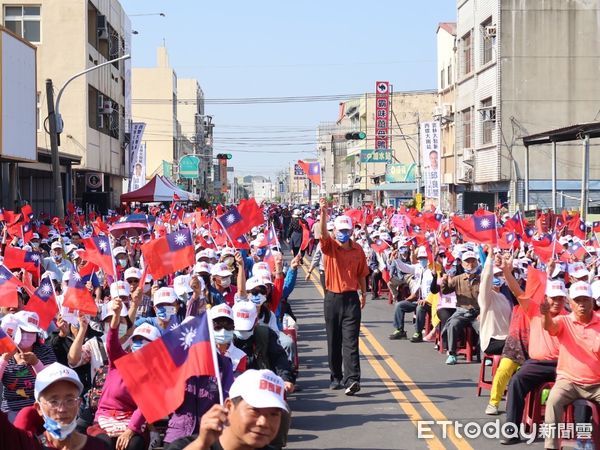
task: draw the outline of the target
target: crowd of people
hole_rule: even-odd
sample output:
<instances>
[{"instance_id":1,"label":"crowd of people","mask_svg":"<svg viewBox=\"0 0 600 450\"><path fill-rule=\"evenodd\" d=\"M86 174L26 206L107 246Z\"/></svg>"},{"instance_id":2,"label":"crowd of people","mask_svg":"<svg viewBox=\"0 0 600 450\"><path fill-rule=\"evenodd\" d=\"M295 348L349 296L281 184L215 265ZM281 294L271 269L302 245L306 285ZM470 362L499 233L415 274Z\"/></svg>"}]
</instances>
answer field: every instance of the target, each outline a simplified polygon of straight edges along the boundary
<instances>
[{"instance_id":1,"label":"crowd of people","mask_svg":"<svg viewBox=\"0 0 600 450\"><path fill-rule=\"evenodd\" d=\"M579 398L600 404L600 271L594 223L589 231L578 215L552 215L530 224L522 216L480 211L466 218L406 208L347 208L322 202L314 206L264 205L262 223L233 238L226 216L237 207L199 210L177 204L136 210L134 214L102 218L71 211L67 220L36 217L29 207L19 213L3 211L2 286L15 292L0 299L0 374L1 380L0 449L28 448L145 450L160 447L167 449L276 449L285 447L292 414L285 398L294 392L298 370L296 319L289 299L296 285L298 268L304 263L308 279L316 269L325 292L323 308L331 388L352 397L362 389L358 343L362 308L385 293L394 307L390 310L391 340L409 339L413 343L429 342L445 354L445 365L456 365L465 345L484 356L484 363L499 357L486 414L496 415L506 390L506 422L516 430L502 444L518 443L526 396L547 385L546 423L554 426L563 420L564 409ZM207 315L219 371L214 376L198 375L187 379L182 403L161 420L148 424L117 361L163 339L193 318ZM169 261L173 271L153 277L149 258L165 257L143 253L148 244L185 228L194 239L192 262ZM580 422L589 422L590 406L575 404L575 418ZM560 435L547 436L545 448L558 448ZM90 297L93 306L84 308L81 291ZM414 318L414 331L409 338L405 324Z\"/></svg>"}]
</instances>

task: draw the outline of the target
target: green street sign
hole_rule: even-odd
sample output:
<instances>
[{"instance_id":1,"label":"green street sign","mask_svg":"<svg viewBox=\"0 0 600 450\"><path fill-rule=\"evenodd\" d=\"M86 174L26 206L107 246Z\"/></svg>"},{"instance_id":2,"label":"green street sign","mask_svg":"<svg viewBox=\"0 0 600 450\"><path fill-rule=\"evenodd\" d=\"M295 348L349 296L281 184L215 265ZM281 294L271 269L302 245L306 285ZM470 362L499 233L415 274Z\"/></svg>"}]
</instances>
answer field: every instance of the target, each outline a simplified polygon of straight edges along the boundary
<instances>
[{"instance_id":1,"label":"green street sign","mask_svg":"<svg viewBox=\"0 0 600 450\"><path fill-rule=\"evenodd\" d=\"M415 182L416 163L407 164L399 163L394 164L389 164L386 166L385 181L388 182Z\"/></svg>"},{"instance_id":2,"label":"green street sign","mask_svg":"<svg viewBox=\"0 0 600 450\"><path fill-rule=\"evenodd\" d=\"M193 155L186 155L180 159L179 166L179 177L185 179L199 179L199 169L200 159Z\"/></svg>"},{"instance_id":3,"label":"green street sign","mask_svg":"<svg viewBox=\"0 0 600 450\"><path fill-rule=\"evenodd\" d=\"M369 149L367 150L361 150L360 155L360 163L390 163L392 160L392 149L387 149L375 150Z\"/></svg>"}]
</instances>

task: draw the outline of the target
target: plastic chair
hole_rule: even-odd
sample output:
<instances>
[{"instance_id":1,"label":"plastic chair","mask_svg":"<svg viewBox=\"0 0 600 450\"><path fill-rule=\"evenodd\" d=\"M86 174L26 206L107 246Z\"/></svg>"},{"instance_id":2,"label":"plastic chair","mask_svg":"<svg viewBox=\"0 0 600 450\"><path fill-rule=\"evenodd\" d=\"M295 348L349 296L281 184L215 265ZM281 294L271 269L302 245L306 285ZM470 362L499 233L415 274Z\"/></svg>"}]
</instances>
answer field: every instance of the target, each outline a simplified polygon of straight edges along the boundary
<instances>
[{"instance_id":1,"label":"plastic chair","mask_svg":"<svg viewBox=\"0 0 600 450\"><path fill-rule=\"evenodd\" d=\"M523 412L522 421L525 427L526 433L531 433L533 427L539 425L544 421L545 413L545 403L542 405L542 394L545 389L551 389L555 382L547 382L538 386L533 390L529 392L525 398L525 407Z\"/></svg>"},{"instance_id":2,"label":"plastic chair","mask_svg":"<svg viewBox=\"0 0 600 450\"><path fill-rule=\"evenodd\" d=\"M582 399L578 399L566 407L563 417L563 422L575 424L574 415L574 407L575 403L590 407L592 412L592 428L591 439L596 449L600 449L600 405L592 401ZM572 446L573 444L577 445L577 432L575 429L573 439L561 439L559 449L564 445Z\"/></svg>"},{"instance_id":3,"label":"plastic chair","mask_svg":"<svg viewBox=\"0 0 600 450\"><path fill-rule=\"evenodd\" d=\"M474 354L479 362L480 358L477 346L477 339L474 335L475 333L472 327L470 325L465 328L465 336L463 340L459 343L457 349L456 354L465 356L465 360L472 363Z\"/></svg>"},{"instance_id":4,"label":"plastic chair","mask_svg":"<svg viewBox=\"0 0 600 450\"><path fill-rule=\"evenodd\" d=\"M480 397L482 389L491 390L494 377L501 360L502 356L500 355L492 355L484 354L482 361L481 361L479 377L477 388L477 396ZM491 377L489 380L485 378L486 372L486 364L485 364L487 360L492 361L491 370Z\"/></svg>"}]
</instances>

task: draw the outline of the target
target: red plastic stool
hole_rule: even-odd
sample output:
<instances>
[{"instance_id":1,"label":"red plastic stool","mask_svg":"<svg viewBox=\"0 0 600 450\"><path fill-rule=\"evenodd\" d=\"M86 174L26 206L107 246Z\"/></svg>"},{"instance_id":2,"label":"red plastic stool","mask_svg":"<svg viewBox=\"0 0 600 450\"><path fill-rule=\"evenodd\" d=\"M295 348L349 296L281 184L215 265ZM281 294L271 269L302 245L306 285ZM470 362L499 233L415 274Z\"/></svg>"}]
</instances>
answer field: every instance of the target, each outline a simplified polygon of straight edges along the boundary
<instances>
[{"instance_id":1,"label":"red plastic stool","mask_svg":"<svg viewBox=\"0 0 600 450\"><path fill-rule=\"evenodd\" d=\"M477 389L477 396L479 397L481 394L481 390L484 389L491 390L492 388L493 380L502 357L501 355L492 355L484 354L482 361L481 361L479 377ZM491 370L491 377L489 380L485 378L486 366L486 361L492 361Z\"/></svg>"},{"instance_id":2,"label":"red plastic stool","mask_svg":"<svg viewBox=\"0 0 600 450\"><path fill-rule=\"evenodd\" d=\"M581 399L576 400L566 407L563 417L563 422L575 424L574 415L574 406L575 402L583 404L591 408L592 412L592 424L591 439L596 449L600 449L600 405L592 401ZM569 445L576 444L577 436L577 431L574 426L574 432L575 436L571 439L561 439L559 449L564 445Z\"/></svg>"},{"instance_id":3,"label":"red plastic stool","mask_svg":"<svg viewBox=\"0 0 600 450\"><path fill-rule=\"evenodd\" d=\"M533 390L529 392L525 398L525 407L523 412L522 421L525 427L526 433L532 433L533 427L540 424L544 421L545 413L545 404L542 404L542 394L545 389L551 389L555 382L547 382L538 386Z\"/></svg>"},{"instance_id":4,"label":"red plastic stool","mask_svg":"<svg viewBox=\"0 0 600 450\"><path fill-rule=\"evenodd\" d=\"M442 334L440 328L440 326L437 327L435 336L436 340L436 344L438 347L438 352L442 354L446 353L443 345L443 341Z\"/></svg>"},{"instance_id":5,"label":"red plastic stool","mask_svg":"<svg viewBox=\"0 0 600 450\"><path fill-rule=\"evenodd\" d=\"M423 334L426 335L430 332L431 332L432 326L431 321L432 317L431 315L431 311L427 311L426 313Z\"/></svg>"},{"instance_id":6,"label":"red plastic stool","mask_svg":"<svg viewBox=\"0 0 600 450\"><path fill-rule=\"evenodd\" d=\"M459 343L456 354L465 356L465 360L468 362L473 362L473 355L475 355L478 360L480 359L478 354L477 347L477 342L474 336L474 329L470 326L465 327L465 335L464 342Z\"/></svg>"}]
</instances>

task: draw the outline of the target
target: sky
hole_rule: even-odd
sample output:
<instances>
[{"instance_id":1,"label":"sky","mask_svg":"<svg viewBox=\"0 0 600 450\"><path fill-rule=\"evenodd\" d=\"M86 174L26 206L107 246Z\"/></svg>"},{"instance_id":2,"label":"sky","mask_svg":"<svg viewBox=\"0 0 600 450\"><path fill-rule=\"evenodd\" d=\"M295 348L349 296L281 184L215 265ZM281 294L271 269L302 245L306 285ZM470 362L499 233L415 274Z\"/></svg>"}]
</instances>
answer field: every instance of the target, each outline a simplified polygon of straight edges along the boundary
<instances>
[{"instance_id":1,"label":"sky","mask_svg":"<svg viewBox=\"0 0 600 450\"><path fill-rule=\"evenodd\" d=\"M375 2L352 0L260 0L256 1L152 0L120 0L128 15L132 15L132 28L139 33L133 36L132 67L153 67L156 63L156 48L166 43L171 65L179 78L197 78L207 100L205 110L215 122L215 152L231 153L236 175L262 175L271 177L297 160L315 156L318 122L337 120L339 100L317 102L261 104L211 104L209 99L346 95L373 92L376 80L389 80L397 91L435 89L436 71L436 30L439 22L456 21L456 0L382 0ZM150 15L134 16L161 12L166 16Z\"/></svg>"}]
</instances>

